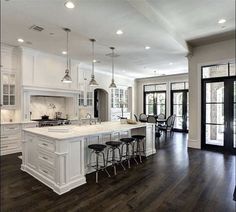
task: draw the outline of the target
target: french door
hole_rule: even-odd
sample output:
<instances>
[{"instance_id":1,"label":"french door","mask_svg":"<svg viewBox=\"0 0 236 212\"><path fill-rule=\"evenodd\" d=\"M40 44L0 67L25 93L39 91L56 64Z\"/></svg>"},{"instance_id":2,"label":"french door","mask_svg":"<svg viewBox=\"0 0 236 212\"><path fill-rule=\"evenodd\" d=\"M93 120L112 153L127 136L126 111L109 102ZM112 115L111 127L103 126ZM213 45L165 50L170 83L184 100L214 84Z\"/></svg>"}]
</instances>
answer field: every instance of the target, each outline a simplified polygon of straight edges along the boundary
<instances>
[{"instance_id":1,"label":"french door","mask_svg":"<svg viewBox=\"0 0 236 212\"><path fill-rule=\"evenodd\" d=\"M206 79L202 80L202 107L203 111L202 116L202 147L206 149L213 149L236 153L236 77L227 77L223 78L211 79Z\"/></svg>"},{"instance_id":2,"label":"french door","mask_svg":"<svg viewBox=\"0 0 236 212\"><path fill-rule=\"evenodd\" d=\"M153 92L145 92L144 95L144 113L147 115L159 115L161 113L166 114L166 92L164 91L157 91Z\"/></svg>"},{"instance_id":3,"label":"french door","mask_svg":"<svg viewBox=\"0 0 236 212\"><path fill-rule=\"evenodd\" d=\"M171 93L171 114L174 115L172 114L176 115L176 117L174 125L174 130L184 132L188 132L188 125L189 121L188 112L189 105L188 101L189 97L188 90L184 89L185 90L172 90Z\"/></svg>"}]
</instances>

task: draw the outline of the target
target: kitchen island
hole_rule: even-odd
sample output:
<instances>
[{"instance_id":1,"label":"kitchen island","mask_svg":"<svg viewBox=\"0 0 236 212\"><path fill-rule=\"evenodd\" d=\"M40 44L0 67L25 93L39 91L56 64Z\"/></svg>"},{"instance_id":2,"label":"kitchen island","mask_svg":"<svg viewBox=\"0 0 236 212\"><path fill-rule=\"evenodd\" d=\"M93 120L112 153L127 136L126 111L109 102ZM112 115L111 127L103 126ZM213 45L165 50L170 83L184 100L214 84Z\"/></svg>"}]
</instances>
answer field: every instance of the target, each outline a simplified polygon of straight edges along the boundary
<instances>
[{"instance_id":1,"label":"kitchen island","mask_svg":"<svg viewBox=\"0 0 236 212\"><path fill-rule=\"evenodd\" d=\"M146 136L145 143L145 151L144 156L148 156L156 153L155 146L155 125L150 123L122 124L119 122L105 122L100 124L80 126L76 125L36 128L32 128L24 129L24 136L22 152L22 161L21 170L25 171L52 189L58 194L62 194L74 188L86 183L86 179L85 175L93 171L91 168L88 168L89 158L89 152L88 145L95 143L105 144L105 142L112 140L118 140L124 137L129 137L135 134L142 134Z\"/></svg>"}]
</instances>

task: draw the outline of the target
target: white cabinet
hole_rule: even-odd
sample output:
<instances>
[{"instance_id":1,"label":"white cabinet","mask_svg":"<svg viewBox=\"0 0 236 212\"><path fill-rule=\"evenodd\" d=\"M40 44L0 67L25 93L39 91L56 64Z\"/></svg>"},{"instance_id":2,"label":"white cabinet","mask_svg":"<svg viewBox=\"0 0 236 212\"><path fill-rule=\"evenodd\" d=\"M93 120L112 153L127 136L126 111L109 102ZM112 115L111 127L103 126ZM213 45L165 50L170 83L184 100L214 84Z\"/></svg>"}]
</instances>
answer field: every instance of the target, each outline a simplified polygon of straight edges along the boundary
<instances>
[{"instance_id":1,"label":"white cabinet","mask_svg":"<svg viewBox=\"0 0 236 212\"><path fill-rule=\"evenodd\" d=\"M93 92L91 91L79 91L78 96L78 106L81 107L92 107L93 105Z\"/></svg>"},{"instance_id":2,"label":"white cabinet","mask_svg":"<svg viewBox=\"0 0 236 212\"><path fill-rule=\"evenodd\" d=\"M1 155L11 154L13 153L20 152L21 150L21 125L19 124L7 124L5 125L1 125L1 143L0 147Z\"/></svg>"},{"instance_id":3,"label":"white cabinet","mask_svg":"<svg viewBox=\"0 0 236 212\"><path fill-rule=\"evenodd\" d=\"M1 124L1 134L0 151L0 155L5 155L14 153L21 152L22 141L23 139L23 134L22 130L25 128L32 128L37 126L37 124L36 122L32 122L30 123L17 123L5 124Z\"/></svg>"},{"instance_id":4,"label":"white cabinet","mask_svg":"<svg viewBox=\"0 0 236 212\"><path fill-rule=\"evenodd\" d=\"M1 83L2 87L1 88L2 91L1 100L3 108L10 109L15 108L16 104L16 75L13 73L5 73L3 72L1 76L2 81Z\"/></svg>"}]
</instances>

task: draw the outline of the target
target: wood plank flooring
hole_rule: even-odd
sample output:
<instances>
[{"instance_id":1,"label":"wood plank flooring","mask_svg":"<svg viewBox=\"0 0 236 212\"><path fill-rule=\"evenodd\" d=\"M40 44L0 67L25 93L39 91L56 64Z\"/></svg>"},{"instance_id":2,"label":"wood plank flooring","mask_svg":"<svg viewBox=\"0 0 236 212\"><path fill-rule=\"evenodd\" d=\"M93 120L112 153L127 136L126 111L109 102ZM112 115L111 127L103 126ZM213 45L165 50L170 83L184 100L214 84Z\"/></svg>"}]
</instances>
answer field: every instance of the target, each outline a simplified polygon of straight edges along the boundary
<instances>
[{"instance_id":1,"label":"wood plank flooring","mask_svg":"<svg viewBox=\"0 0 236 212\"><path fill-rule=\"evenodd\" d=\"M142 212L151 211L179 211L183 212L198 211L231 212L235 211L236 203L233 199L233 195L235 186L235 156L213 152L191 149L186 149L186 144L187 136L180 133L175 133L174 136L166 141L161 141L157 144L158 152L157 154L146 159L143 164L133 165L131 169L124 171L118 168L118 176L109 178L103 173L100 175L99 184L95 184L95 174L90 174L87 178L87 184L77 188L65 194L60 196L56 194L50 189L26 173L22 172L20 168L21 161L16 154L1 157L1 211L40 211L44 212L49 211L81 211L89 212L94 211L98 212L109 211L115 212L138 211Z\"/></svg>"}]
</instances>

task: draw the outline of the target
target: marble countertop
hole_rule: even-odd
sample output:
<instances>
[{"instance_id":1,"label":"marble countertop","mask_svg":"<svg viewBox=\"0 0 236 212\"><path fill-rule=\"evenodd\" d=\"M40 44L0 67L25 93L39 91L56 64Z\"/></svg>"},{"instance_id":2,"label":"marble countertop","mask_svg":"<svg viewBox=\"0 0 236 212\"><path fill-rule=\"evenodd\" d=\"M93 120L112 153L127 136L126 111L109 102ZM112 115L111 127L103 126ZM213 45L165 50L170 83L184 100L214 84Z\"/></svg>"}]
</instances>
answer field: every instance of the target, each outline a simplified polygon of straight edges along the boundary
<instances>
[{"instance_id":1,"label":"marble countertop","mask_svg":"<svg viewBox=\"0 0 236 212\"><path fill-rule=\"evenodd\" d=\"M38 123L35 121L24 121L20 122L21 121L17 122L1 122L1 125L7 125L20 124L29 124Z\"/></svg>"},{"instance_id":2,"label":"marble countertop","mask_svg":"<svg viewBox=\"0 0 236 212\"><path fill-rule=\"evenodd\" d=\"M52 127L34 128L30 128L24 129L25 132L29 132L35 134L45 136L51 138L60 140L86 136L99 134L104 133L108 133L113 132L133 129L137 128L141 128L146 126L151 123L147 123L127 124L122 124L119 122L102 122L101 124L80 126L76 125L58 126Z\"/></svg>"}]
</instances>

